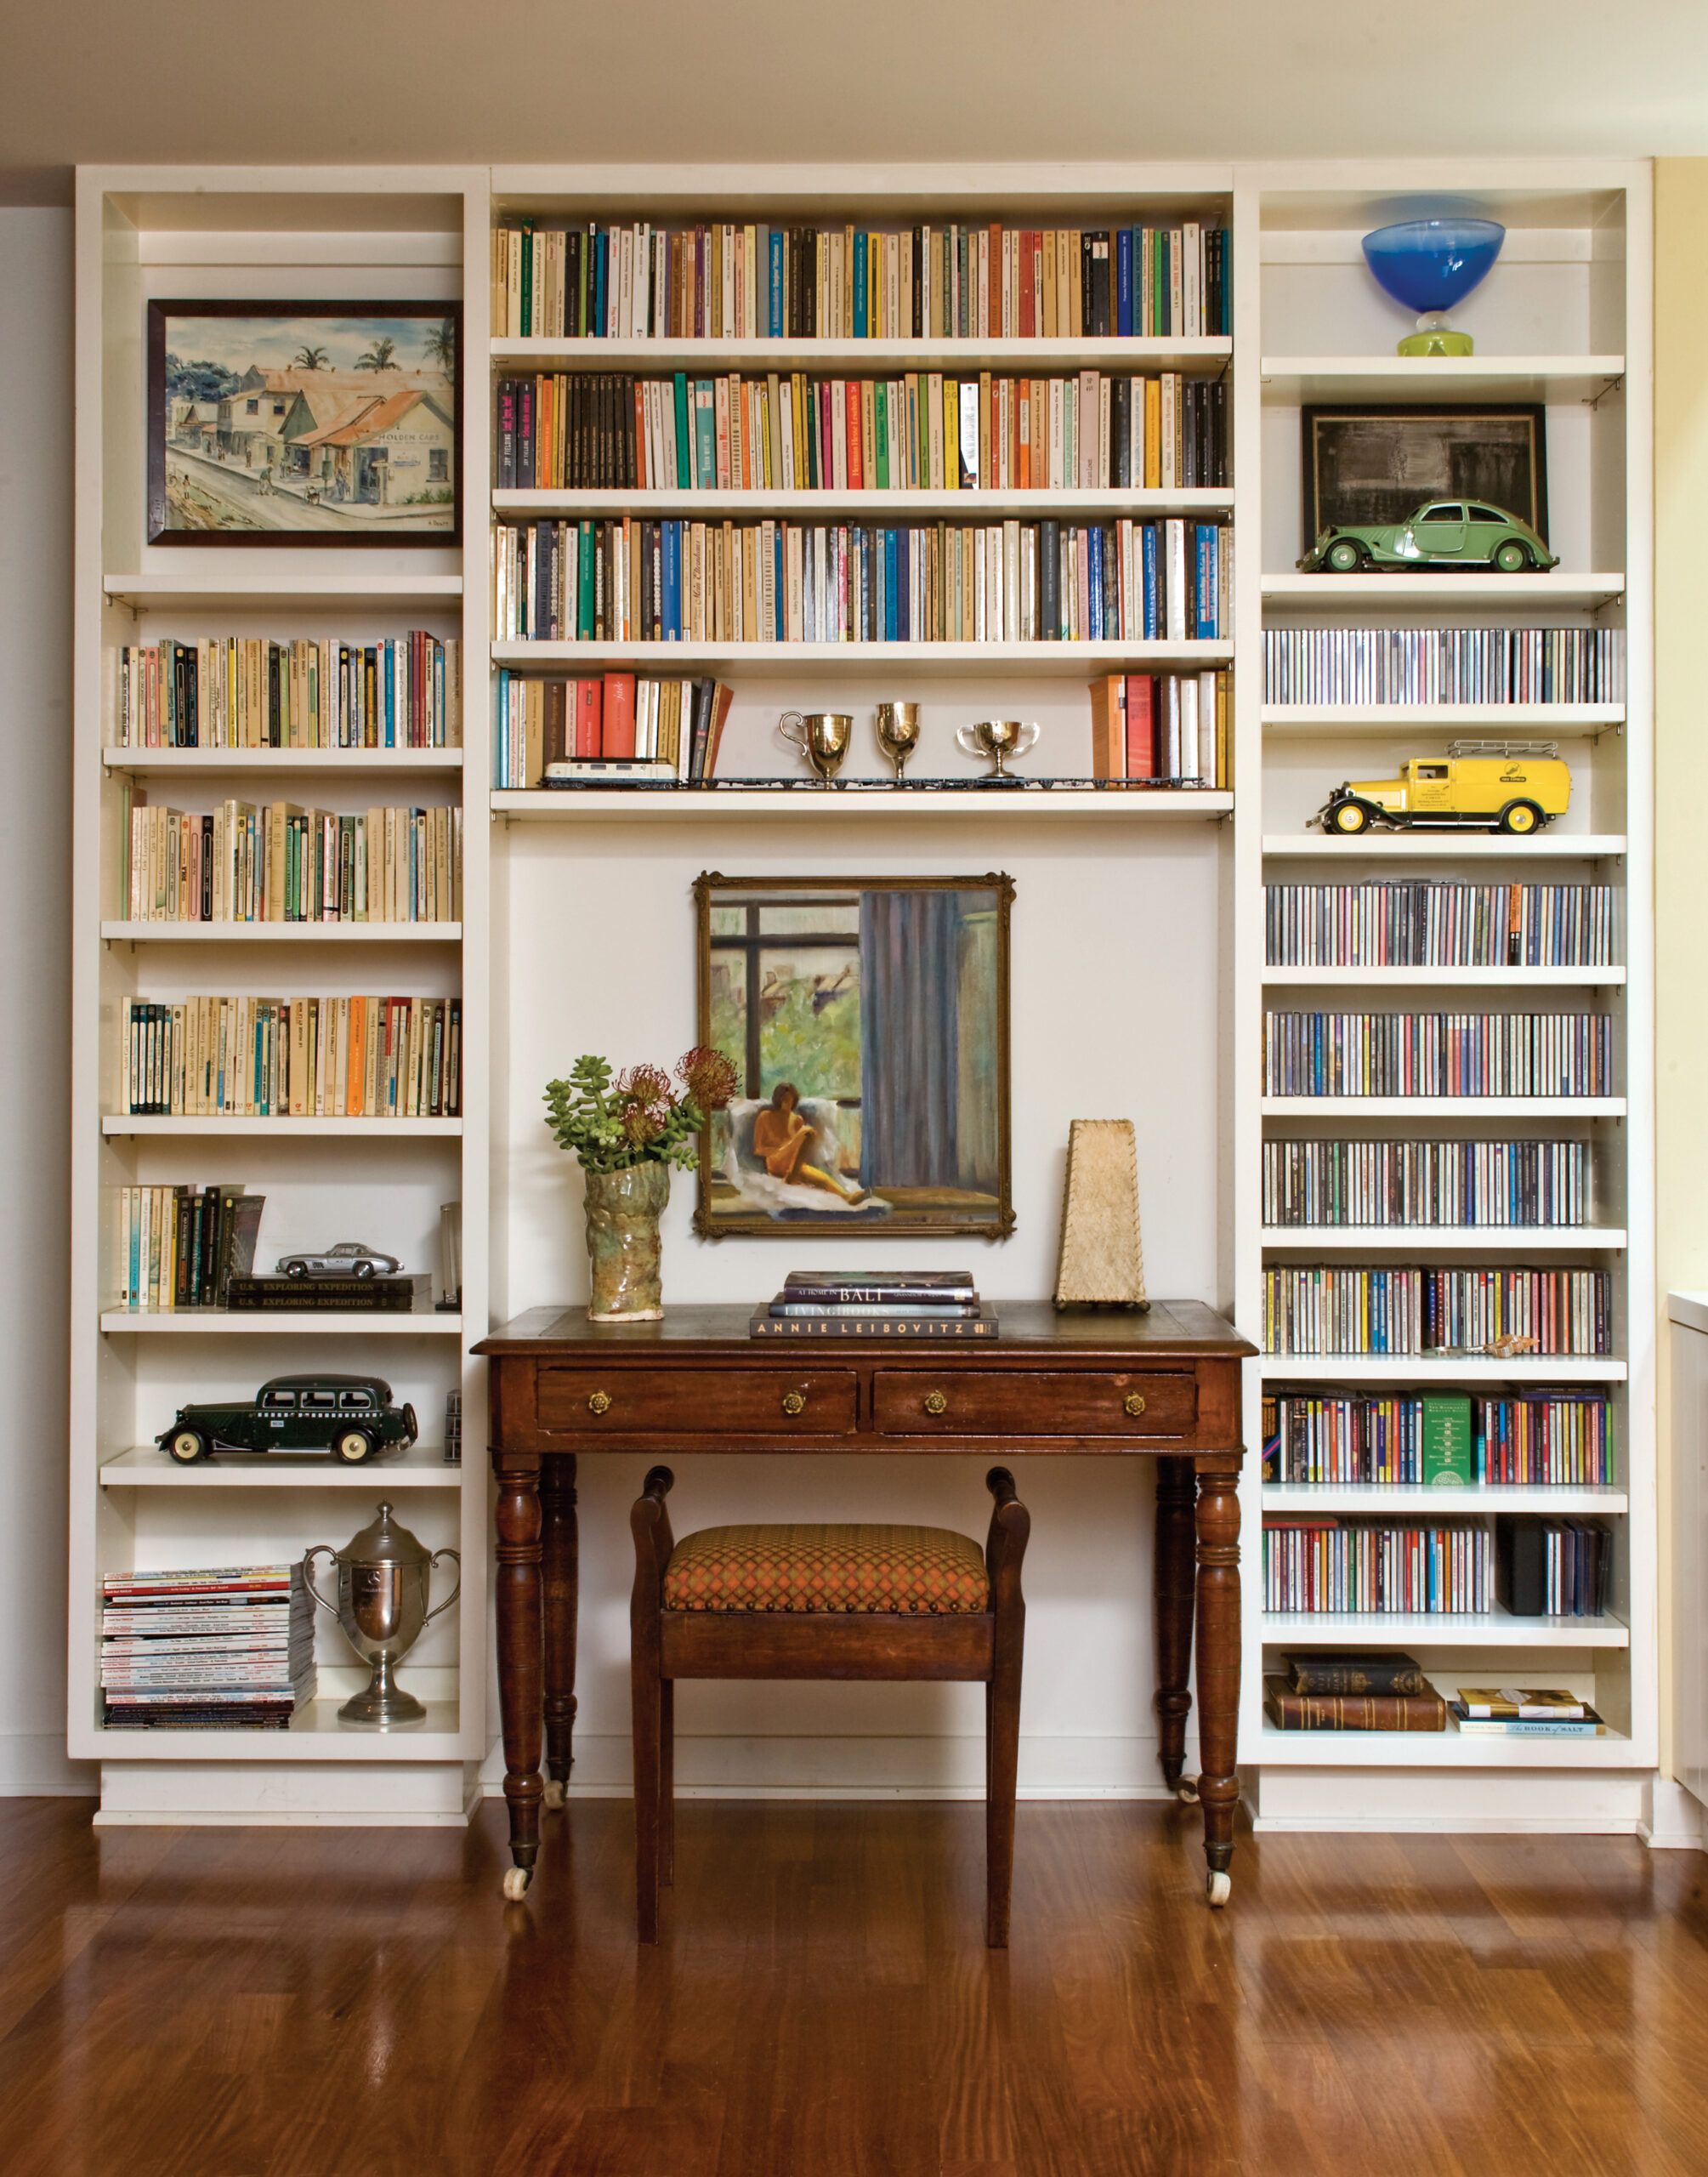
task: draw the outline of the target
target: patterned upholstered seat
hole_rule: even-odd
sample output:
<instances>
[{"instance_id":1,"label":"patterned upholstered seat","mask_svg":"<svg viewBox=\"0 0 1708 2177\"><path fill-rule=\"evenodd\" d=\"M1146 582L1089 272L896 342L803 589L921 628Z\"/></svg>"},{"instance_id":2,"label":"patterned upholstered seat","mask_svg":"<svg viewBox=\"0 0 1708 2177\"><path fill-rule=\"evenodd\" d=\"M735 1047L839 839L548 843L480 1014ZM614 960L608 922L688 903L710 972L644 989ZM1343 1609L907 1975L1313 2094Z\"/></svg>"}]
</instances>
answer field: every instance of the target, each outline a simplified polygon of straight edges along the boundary
<instances>
[{"instance_id":1,"label":"patterned upholstered seat","mask_svg":"<svg viewBox=\"0 0 1708 2177\"><path fill-rule=\"evenodd\" d=\"M663 1576L662 1602L667 1611L717 1612L877 1612L926 1615L985 1611L990 1605L984 1553L977 1543L953 1531L917 1526L850 1525L742 1525L710 1528L688 1536L674 1548Z\"/></svg>"}]
</instances>

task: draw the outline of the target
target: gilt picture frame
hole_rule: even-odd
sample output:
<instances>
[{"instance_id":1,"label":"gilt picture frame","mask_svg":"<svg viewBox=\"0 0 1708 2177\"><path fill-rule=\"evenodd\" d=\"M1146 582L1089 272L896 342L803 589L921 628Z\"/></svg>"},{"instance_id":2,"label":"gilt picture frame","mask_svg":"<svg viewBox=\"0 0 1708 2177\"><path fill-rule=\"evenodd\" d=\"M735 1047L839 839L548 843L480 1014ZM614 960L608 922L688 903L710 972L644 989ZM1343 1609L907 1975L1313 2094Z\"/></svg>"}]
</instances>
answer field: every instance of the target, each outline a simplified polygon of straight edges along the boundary
<instances>
[{"instance_id":1,"label":"gilt picture frame","mask_svg":"<svg viewBox=\"0 0 1708 2177\"><path fill-rule=\"evenodd\" d=\"M1485 501L1521 518L1546 543L1548 518L1545 410L1541 404L1438 403L1395 405L1342 404L1308 406L1302 411L1302 549L1308 549L1327 527L1399 525L1424 501L1445 497Z\"/></svg>"},{"instance_id":2,"label":"gilt picture frame","mask_svg":"<svg viewBox=\"0 0 1708 2177\"><path fill-rule=\"evenodd\" d=\"M150 546L332 549L461 546L462 304L456 301L219 299L150 299L146 321L145 535Z\"/></svg>"},{"instance_id":3,"label":"gilt picture frame","mask_svg":"<svg viewBox=\"0 0 1708 2177\"><path fill-rule=\"evenodd\" d=\"M701 1134L695 1227L702 1236L798 1237L803 1231L853 1239L960 1235L1002 1239L1013 1232L1010 1065L1010 920L1015 886L1009 876L744 878L706 872L695 881L698 1042L726 1052L741 1080L736 1097Z\"/></svg>"}]
</instances>

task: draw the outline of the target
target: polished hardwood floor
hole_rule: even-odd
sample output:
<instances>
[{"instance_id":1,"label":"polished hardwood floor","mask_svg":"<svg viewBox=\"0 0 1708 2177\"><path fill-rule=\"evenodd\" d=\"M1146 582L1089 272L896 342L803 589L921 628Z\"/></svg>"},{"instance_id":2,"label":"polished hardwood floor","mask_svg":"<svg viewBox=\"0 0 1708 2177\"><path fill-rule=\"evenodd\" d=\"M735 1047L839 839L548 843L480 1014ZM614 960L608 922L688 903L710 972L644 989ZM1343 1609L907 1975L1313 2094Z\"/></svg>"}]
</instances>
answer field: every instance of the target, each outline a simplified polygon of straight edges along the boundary
<instances>
[{"instance_id":1,"label":"polished hardwood floor","mask_svg":"<svg viewBox=\"0 0 1708 2177\"><path fill-rule=\"evenodd\" d=\"M1229 1913L1204 1909L1195 1816L1155 1805L1021 1805L1011 1951L990 1954L982 1939L982 1809L973 1805L684 1805L660 1949L633 1941L629 1807L589 1801L548 1821L540 1877L527 1905L502 1904L503 1810L488 1801L471 1830L92 1830L82 1802L0 1800L0 2165L9 2177L1116 2177L1342 2172L1387 2177L1699 2177L1708 2166L1708 1860L1616 1839L1243 1837Z\"/></svg>"}]
</instances>

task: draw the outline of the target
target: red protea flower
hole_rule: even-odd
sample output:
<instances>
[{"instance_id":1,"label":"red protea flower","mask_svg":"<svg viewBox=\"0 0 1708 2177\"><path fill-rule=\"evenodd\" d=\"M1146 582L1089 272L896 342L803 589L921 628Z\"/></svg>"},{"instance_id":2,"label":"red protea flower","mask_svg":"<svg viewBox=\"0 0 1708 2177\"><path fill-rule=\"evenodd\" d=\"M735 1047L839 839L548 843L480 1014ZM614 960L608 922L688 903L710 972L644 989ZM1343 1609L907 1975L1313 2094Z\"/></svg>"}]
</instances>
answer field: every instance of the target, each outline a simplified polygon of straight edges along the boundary
<instances>
[{"instance_id":1,"label":"red protea flower","mask_svg":"<svg viewBox=\"0 0 1708 2177\"><path fill-rule=\"evenodd\" d=\"M625 1106L621 1114L620 1122L626 1139L638 1148L661 1139L667 1129L672 1107L667 1102L662 1105L631 1102Z\"/></svg>"},{"instance_id":2,"label":"red protea flower","mask_svg":"<svg viewBox=\"0 0 1708 2177\"><path fill-rule=\"evenodd\" d=\"M690 1099L703 1115L725 1108L736 1093L740 1083L734 1063L723 1054L710 1047L695 1046L684 1054L676 1067L677 1077L685 1084Z\"/></svg>"},{"instance_id":3,"label":"red protea flower","mask_svg":"<svg viewBox=\"0 0 1708 2177\"><path fill-rule=\"evenodd\" d=\"M673 1100L670 1079L661 1068L645 1064L631 1066L619 1075L615 1086L615 1094L618 1100L628 1104L650 1107L661 1104L669 1105Z\"/></svg>"}]
</instances>

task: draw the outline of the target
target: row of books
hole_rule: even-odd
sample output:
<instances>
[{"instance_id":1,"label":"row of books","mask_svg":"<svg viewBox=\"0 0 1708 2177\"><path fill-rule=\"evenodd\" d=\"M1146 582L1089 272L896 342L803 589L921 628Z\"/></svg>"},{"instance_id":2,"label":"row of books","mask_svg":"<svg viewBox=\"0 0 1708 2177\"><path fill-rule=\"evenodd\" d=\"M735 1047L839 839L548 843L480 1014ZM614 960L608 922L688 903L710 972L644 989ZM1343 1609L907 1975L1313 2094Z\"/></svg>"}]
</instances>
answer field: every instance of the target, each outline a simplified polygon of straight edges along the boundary
<instances>
[{"instance_id":1,"label":"row of books","mask_svg":"<svg viewBox=\"0 0 1708 2177\"><path fill-rule=\"evenodd\" d=\"M497 380L493 483L501 489L818 490L1157 488L1221 486L1228 482L1226 379L1191 379L1177 372L1142 378L1088 370L1067 378L914 372L882 378L809 376L808 372L649 377L626 372L553 372Z\"/></svg>"},{"instance_id":2,"label":"row of books","mask_svg":"<svg viewBox=\"0 0 1708 2177\"><path fill-rule=\"evenodd\" d=\"M1523 1350L1554 1356L1604 1355L1609 1350L1611 1310L1608 1274L1599 1270L1321 1265L1269 1265L1263 1272L1263 1349L1271 1355L1393 1355L1481 1352L1494 1341L1512 1339L1527 1341Z\"/></svg>"},{"instance_id":3,"label":"row of books","mask_svg":"<svg viewBox=\"0 0 1708 2177\"><path fill-rule=\"evenodd\" d=\"M426 998L204 996L176 1001L123 1000L120 1013L118 1111L128 1115L298 1117L455 1117L460 1113L461 999Z\"/></svg>"},{"instance_id":4,"label":"row of books","mask_svg":"<svg viewBox=\"0 0 1708 2177\"><path fill-rule=\"evenodd\" d=\"M499 789L540 786L549 765L562 777L572 766L652 762L667 766L679 782L695 784L712 776L735 691L711 677L661 678L619 672L574 679L526 676L500 668L495 698L494 780Z\"/></svg>"},{"instance_id":5,"label":"row of books","mask_svg":"<svg viewBox=\"0 0 1708 2177\"><path fill-rule=\"evenodd\" d=\"M1268 628L1264 633L1265 701L1271 703L1404 704L1620 703L1625 697L1625 637L1620 628Z\"/></svg>"},{"instance_id":6,"label":"row of books","mask_svg":"<svg viewBox=\"0 0 1708 2177\"><path fill-rule=\"evenodd\" d=\"M264 1196L248 1194L241 1183L217 1183L202 1185L125 1185L117 1190L116 1304L120 1308L150 1310L226 1307L231 1277L252 1272Z\"/></svg>"},{"instance_id":7,"label":"row of books","mask_svg":"<svg viewBox=\"0 0 1708 2177\"><path fill-rule=\"evenodd\" d=\"M118 885L122 912L130 919L184 922L384 923L457 921L462 904L462 812L459 806L374 807L360 813L340 813L281 803L258 804L230 799L200 813L147 804L142 789L125 782L129 817L122 825Z\"/></svg>"},{"instance_id":8,"label":"row of books","mask_svg":"<svg viewBox=\"0 0 1708 2177\"><path fill-rule=\"evenodd\" d=\"M967 1271L813 1271L790 1272L771 1302L750 1317L750 1335L756 1338L833 1339L995 1339L1000 1333L997 1315L981 1303L972 1274Z\"/></svg>"},{"instance_id":9,"label":"row of books","mask_svg":"<svg viewBox=\"0 0 1708 2177\"><path fill-rule=\"evenodd\" d=\"M1143 673L1104 676L1091 684L1093 777L1097 779L1226 790L1231 785L1232 673L1224 668L1196 673Z\"/></svg>"},{"instance_id":10,"label":"row of books","mask_svg":"<svg viewBox=\"0 0 1708 2177\"><path fill-rule=\"evenodd\" d=\"M494 533L494 639L811 642L1221 639L1233 627L1231 531L1218 523L1183 521L932 523L904 526L623 520L502 525Z\"/></svg>"},{"instance_id":11,"label":"row of books","mask_svg":"<svg viewBox=\"0 0 1708 2177\"><path fill-rule=\"evenodd\" d=\"M1263 1523L1263 1608L1271 1612L1476 1615L1490 1611L1494 1599L1495 1555L1489 1526L1474 1520L1409 1524L1315 1514L1296 1518L1265 1513Z\"/></svg>"},{"instance_id":12,"label":"row of books","mask_svg":"<svg viewBox=\"0 0 1708 2177\"><path fill-rule=\"evenodd\" d=\"M1265 1140L1261 1160L1263 1224L1277 1227L1393 1226L1555 1227L1584 1225L1591 1214L1591 1151L1585 1141L1553 1140L1482 1140L1449 1139Z\"/></svg>"},{"instance_id":13,"label":"row of books","mask_svg":"<svg viewBox=\"0 0 1708 2177\"><path fill-rule=\"evenodd\" d=\"M1287 1731L1445 1731L1450 1714L1458 1732L1467 1736L1546 1736L1572 1738L1606 1736L1607 1726L1593 1707L1566 1688L1460 1686L1451 1704L1444 1699L1412 1656L1395 1651L1376 1655L1324 1652L1284 1657L1284 1670L1264 1677L1265 1713L1274 1728Z\"/></svg>"},{"instance_id":14,"label":"row of books","mask_svg":"<svg viewBox=\"0 0 1708 2177\"><path fill-rule=\"evenodd\" d=\"M350 1274L301 1277L283 1274L234 1276L229 1282L227 1307L233 1313L287 1311L292 1313L342 1312L386 1315L428 1311L432 1306L432 1276L427 1273L392 1273L363 1277Z\"/></svg>"},{"instance_id":15,"label":"row of books","mask_svg":"<svg viewBox=\"0 0 1708 2177\"><path fill-rule=\"evenodd\" d=\"M285 1729L316 1691L312 1602L300 1564L272 1564L256 1566L140 1572L103 1579L99 1674L107 1727L126 1729Z\"/></svg>"},{"instance_id":16,"label":"row of books","mask_svg":"<svg viewBox=\"0 0 1708 2177\"><path fill-rule=\"evenodd\" d=\"M1572 966L1613 964L1616 959L1615 889L1609 885L1410 878L1348 884L1267 884L1265 893L1266 958L1270 964L1338 966L1450 965Z\"/></svg>"},{"instance_id":17,"label":"row of books","mask_svg":"<svg viewBox=\"0 0 1708 2177\"><path fill-rule=\"evenodd\" d=\"M1280 1387L1264 1395L1263 1416L1264 1477L1278 1483L1320 1486L1609 1486L1614 1481L1610 1401L1605 1390L1563 1387L1484 1395L1446 1391L1374 1391Z\"/></svg>"},{"instance_id":18,"label":"row of books","mask_svg":"<svg viewBox=\"0 0 1708 2177\"><path fill-rule=\"evenodd\" d=\"M1597 1013L1338 1013L1312 1011L1266 1013L1263 1043L1263 1093L1268 1096L1360 1097L1608 1097L1616 1094L1612 1017Z\"/></svg>"},{"instance_id":19,"label":"row of books","mask_svg":"<svg viewBox=\"0 0 1708 2177\"><path fill-rule=\"evenodd\" d=\"M1044 229L954 223L886 229L847 225L783 227L764 223L706 223L672 229L644 222L561 226L525 220L495 230L491 267L494 337L916 338L922 338L1218 337L1231 332L1231 236L1227 230L1196 220L1173 226Z\"/></svg>"},{"instance_id":20,"label":"row of books","mask_svg":"<svg viewBox=\"0 0 1708 2177\"><path fill-rule=\"evenodd\" d=\"M123 747L444 747L460 742L461 641L416 632L363 645L304 639L287 641L233 636L127 646L115 654L114 745Z\"/></svg>"}]
</instances>

